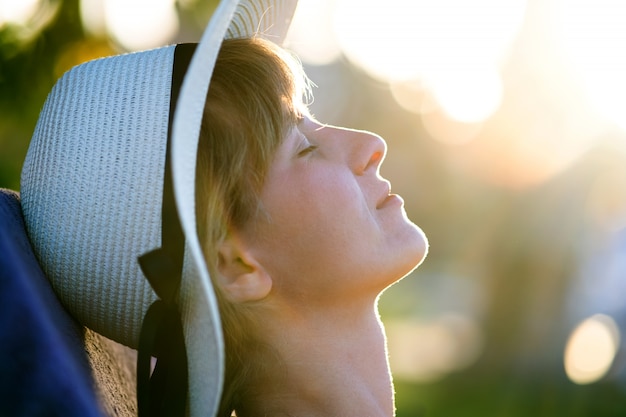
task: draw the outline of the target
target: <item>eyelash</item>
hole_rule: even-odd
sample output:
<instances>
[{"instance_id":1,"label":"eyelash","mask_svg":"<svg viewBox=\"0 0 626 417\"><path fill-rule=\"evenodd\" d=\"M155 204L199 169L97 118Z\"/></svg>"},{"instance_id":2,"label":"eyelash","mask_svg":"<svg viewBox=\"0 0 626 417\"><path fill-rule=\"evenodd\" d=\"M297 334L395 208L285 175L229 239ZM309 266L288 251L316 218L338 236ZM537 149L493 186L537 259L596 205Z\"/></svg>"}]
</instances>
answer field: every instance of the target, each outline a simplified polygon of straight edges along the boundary
<instances>
[{"instance_id":1,"label":"eyelash","mask_svg":"<svg viewBox=\"0 0 626 417\"><path fill-rule=\"evenodd\" d=\"M297 153L298 157L302 157L307 155L312 152L319 148L315 145L311 145L307 147L299 152Z\"/></svg>"}]
</instances>

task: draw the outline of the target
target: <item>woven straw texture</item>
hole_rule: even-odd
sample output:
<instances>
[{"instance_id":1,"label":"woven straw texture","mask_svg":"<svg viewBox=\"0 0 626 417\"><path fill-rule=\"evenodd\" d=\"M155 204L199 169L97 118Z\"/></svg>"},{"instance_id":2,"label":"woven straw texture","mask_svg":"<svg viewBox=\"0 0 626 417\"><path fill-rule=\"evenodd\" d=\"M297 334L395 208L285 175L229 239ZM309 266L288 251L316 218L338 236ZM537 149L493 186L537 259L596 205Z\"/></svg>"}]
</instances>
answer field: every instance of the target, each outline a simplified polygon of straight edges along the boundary
<instances>
[{"instance_id":1,"label":"woven straw texture","mask_svg":"<svg viewBox=\"0 0 626 417\"><path fill-rule=\"evenodd\" d=\"M53 88L40 115L22 171L23 210L30 237L43 269L66 308L82 323L103 335L132 347L136 347L143 315L155 297L137 262L138 256L160 245L160 217L172 67L174 47L167 47L151 51L124 55L93 61L75 68L64 75Z\"/></svg>"}]
</instances>

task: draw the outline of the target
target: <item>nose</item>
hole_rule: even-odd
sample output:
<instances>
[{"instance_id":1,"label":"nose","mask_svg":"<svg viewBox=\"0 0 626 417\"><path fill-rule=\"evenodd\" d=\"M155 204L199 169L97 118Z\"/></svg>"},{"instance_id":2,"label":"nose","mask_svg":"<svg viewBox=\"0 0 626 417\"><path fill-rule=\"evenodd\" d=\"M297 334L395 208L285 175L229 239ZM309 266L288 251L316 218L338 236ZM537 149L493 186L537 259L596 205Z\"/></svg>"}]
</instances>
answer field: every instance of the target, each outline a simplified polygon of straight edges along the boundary
<instances>
[{"instance_id":1,"label":"nose","mask_svg":"<svg viewBox=\"0 0 626 417\"><path fill-rule=\"evenodd\" d=\"M352 131L351 145L352 145L350 161L353 172L357 175L364 175L369 172L377 174L387 152L387 145L383 138L378 135L364 131Z\"/></svg>"}]
</instances>

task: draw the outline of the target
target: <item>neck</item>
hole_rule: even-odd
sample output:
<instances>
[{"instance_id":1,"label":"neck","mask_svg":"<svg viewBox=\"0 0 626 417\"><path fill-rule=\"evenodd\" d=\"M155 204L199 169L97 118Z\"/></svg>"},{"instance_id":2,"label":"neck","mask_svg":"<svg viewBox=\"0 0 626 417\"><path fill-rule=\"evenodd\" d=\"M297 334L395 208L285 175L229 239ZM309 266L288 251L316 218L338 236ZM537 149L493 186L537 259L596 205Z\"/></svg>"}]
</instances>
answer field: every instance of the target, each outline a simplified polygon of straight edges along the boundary
<instances>
[{"instance_id":1,"label":"neck","mask_svg":"<svg viewBox=\"0 0 626 417\"><path fill-rule=\"evenodd\" d=\"M375 301L365 306L343 306L339 309L322 309L323 313L317 308L314 314L286 314L284 308L274 310L282 312L262 321L273 324L267 330L268 340L275 341L272 345L279 362L272 375L268 375L247 410L243 410L237 415L244 416L268 415L307 416L326 416L353 415L379 417L389 417L394 415L393 387L388 365L384 330L379 320Z\"/></svg>"}]
</instances>

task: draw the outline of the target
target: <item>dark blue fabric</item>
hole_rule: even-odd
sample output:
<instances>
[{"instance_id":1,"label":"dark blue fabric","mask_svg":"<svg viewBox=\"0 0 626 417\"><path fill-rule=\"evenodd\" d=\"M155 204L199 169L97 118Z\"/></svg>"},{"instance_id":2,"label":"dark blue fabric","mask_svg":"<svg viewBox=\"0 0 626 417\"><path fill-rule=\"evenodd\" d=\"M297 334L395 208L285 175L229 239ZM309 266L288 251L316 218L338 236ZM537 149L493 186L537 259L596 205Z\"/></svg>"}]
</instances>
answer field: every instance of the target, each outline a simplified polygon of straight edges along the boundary
<instances>
[{"instance_id":1,"label":"dark blue fabric","mask_svg":"<svg viewBox=\"0 0 626 417\"><path fill-rule=\"evenodd\" d=\"M18 194L9 190L0 189L0 417L42 416L85 417L100 416L83 341L83 328L74 321L64 309L54 294L33 253L24 228Z\"/></svg>"}]
</instances>

